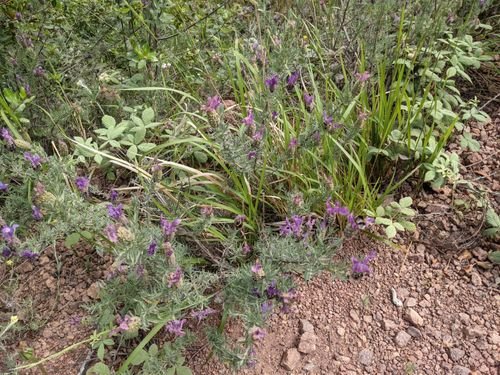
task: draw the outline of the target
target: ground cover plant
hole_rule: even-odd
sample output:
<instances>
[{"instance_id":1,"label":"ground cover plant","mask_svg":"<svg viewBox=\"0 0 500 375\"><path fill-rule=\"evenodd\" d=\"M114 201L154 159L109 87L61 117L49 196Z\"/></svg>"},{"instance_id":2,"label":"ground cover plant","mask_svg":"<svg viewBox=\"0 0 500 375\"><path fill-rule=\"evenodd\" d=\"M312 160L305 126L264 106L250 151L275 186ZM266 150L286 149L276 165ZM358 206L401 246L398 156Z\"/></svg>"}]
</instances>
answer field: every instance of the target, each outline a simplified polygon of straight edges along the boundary
<instances>
[{"instance_id":1,"label":"ground cover plant","mask_svg":"<svg viewBox=\"0 0 500 375\"><path fill-rule=\"evenodd\" d=\"M489 1L281 1L277 2L127 1L14 1L1 2L0 71L0 213L2 265L15 279L14 266L25 259L35 264L48 246L60 246L70 251L83 242L92 248L96 257L111 256L114 264L100 285L98 301L87 306L95 333L82 343L95 349L96 357L87 374L189 374L182 351L197 339L195 332L202 326L213 350L221 359L238 367L253 363L253 347L265 334L265 320L274 309L287 309L295 298L292 275L308 279L325 269L356 277L369 273L374 253L352 258L352 269L342 270L329 261L345 237L363 230L380 239L392 239L400 232L414 230L412 200L398 191L407 180L437 188L457 181L458 157L443 150L451 135L460 134L462 147L474 150L478 143L463 129L467 120L488 121L476 100L463 99L456 78L470 81L469 72L490 60L489 43L481 40L493 30L488 24ZM6 346L26 330L27 322L19 322L15 309L7 309L0 333L0 345ZM25 354L9 350L5 371L39 368L49 359L36 358L27 362ZM245 332L242 342L231 342L223 330L229 320L241 322ZM487 235L497 235L498 214L489 210Z\"/></svg>"}]
</instances>

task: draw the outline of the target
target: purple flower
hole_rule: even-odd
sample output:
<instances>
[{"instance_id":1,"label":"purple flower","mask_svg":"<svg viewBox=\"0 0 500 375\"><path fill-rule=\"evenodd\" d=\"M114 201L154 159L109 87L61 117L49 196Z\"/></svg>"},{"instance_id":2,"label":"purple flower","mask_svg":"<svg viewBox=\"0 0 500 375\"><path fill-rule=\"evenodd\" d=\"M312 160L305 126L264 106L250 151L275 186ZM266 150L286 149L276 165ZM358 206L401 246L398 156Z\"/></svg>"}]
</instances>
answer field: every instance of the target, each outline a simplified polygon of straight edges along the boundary
<instances>
[{"instance_id":1,"label":"purple flower","mask_svg":"<svg viewBox=\"0 0 500 375\"><path fill-rule=\"evenodd\" d=\"M181 219L177 218L171 221L169 221L162 216L161 216L160 220L160 224L164 234L164 236L168 238L173 236L176 233L179 223L180 225Z\"/></svg>"},{"instance_id":2,"label":"purple flower","mask_svg":"<svg viewBox=\"0 0 500 375\"><path fill-rule=\"evenodd\" d=\"M40 208L37 207L33 205L32 208L32 215L33 219L38 221L42 220L43 216L42 212L41 212Z\"/></svg>"},{"instance_id":3,"label":"purple flower","mask_svg":"<svg viewBox=\"0 0 500 375\"><path fill-rule=\"evenodd\" d=\"M9 247L5 246L2 250L2 256L6 258L10 257L11 256L13 252L12 251Z\"/></svg>"},{"instance_id":4,"label":"purple flower","mask_svg":"<svg viewBox=\"0 0 500 375\"><path fill-rule=\"evenodd\" d=\"M152 256L156 253L157 247L157 242L154 240L153 240L149 243L147 251L147 255Z\"/></svg>"},{"instance_id":5,"label":"purple flower","mask_svg":"<svg viewBox=\"0 0 500 375\"><path fill-rule=\"evenodd\" d=\"M104 233L108 240L113 243L117 243L118 241L117 227L113 224L108 224L104 230Z\"/></svg>"},{"instance_id":6,"label":"purple flower","mask_svg":"<svg viewBox=\"0 0 500 375\"><path fill-rule=\"evenodd\" d=\"M90 180L86 177L80 176L75 179L75 183L79 191L84 192L84 193L88 191L89 184Z\"/></svg>"},{"instance_id":7,"label":"purple flower","mask_svg":"<svg viewBox=\"0 0 500 375\"><path fill-rule=\"evenodd\" d=\"M110 192L109 197L110 201L113 202L118 198L118 192L115 190L113 188Z\"/></svg>"},{"instance_id":8,"label":"purple flower","mask_svg":"<svg viewBox=\"0 0 500 375\"><path fill-rule=\"evenodd\" d=\"M13 146L14 144L14 140L12 136L7 128L2 128L0 132L0 134L5 142L8 144L6 145Z\"/></svg>"},{"instance_id":9,"label":"purple flower","mask_svg":"<svg viewBox=\"0 0 500 375\"><path fill-rule=\"evenodd\" d=\"M293 151L294 150L297 148L298 144L298 139L296 138L292 138L289 143L288 145L288 149Z\"/></svg>"},{"instance_id":10,"label":"purple flower","mask_svg":"<svg viewBox=\"0 0 500 375\"><path fill-rule=\"evenodd\" d=\"M234 220L234 223L238 225L242 225L246 220L246 216L241 214L239 215L237 215Z\"/></svg>"},{"instance_id":11,"label":"purple flower","mask_svg":"<svg viewBox=\"0 0 500 375\"><path fill-rule=\"evenodd\" d=\"M0 191L2 191L6 192L8 189L8 184L1 182L0 183Z\"/></svg>"},{"instance_id":12,"label":"purple flower","mask_svg":"<svg viewBox=\"0 0 500 375\"><path fill-rule=\"evenodd\" d=\"M367 81L371 76L372 75L368 72L366 71L362 73L356 73L355 76L357 80L361 83L363 83Z\"/></svg>"},{"instance_id":13,"label":"purple flower","mask_svg":"<svg viewBox=\"0 0 500 375\"><path fill-rule=\"evenodd\" d=\"M122 218L123 214L123 205L121 204L117 204L119 205L115 206L112 204L108 204L107 207L108 214L112 219L119 220Z\"/></svg>"},{"instance_id":14,"label":"purple flower","mask_svg":"<svg viewBox=\"0 0 500 375\"><path fill-rule=\"evenodd\" d=\"M210 217L212 216L214 212L214 208L211 206L205 205L207 206L203 206L200 211L201 211L201 215L205 217Z\"/></svg>"},{"instance_id":15,"label":"purple flower","mask_svg":"<svg viewBox=\"0 0 500 375\"><path fill-rule=\"evenodd\" d=\"M207 100L206 104L202 106L202 110L206 112L212 112L217 110L218 108L222 103L222 101L220 97L216 95L217 96L209 97Z\"/></svg>"},{"instance_id":16,"label":"purple flower","mask_svg":"<svg viewBox=\"0 0 500 375\"><path fill-rule=\"evenodd\" d=\"M377 251L373 250L362 260L361 261L354 257L351 258L352 264L352 272L355 274L370 273L371 271L369 267L368 263L374 259L376 255L376 252Z\"/></svg>"},{"instance_id":17,"label":"purple flower","mask_svg":"<svg viewBox=\"0 0 500 375\"><path fill-rule=\"evenodd\" d=\"M32 96L31 95L31 88L29 84L27 83L25 83L23 87L24 87L25 92L28 97Z\"/></svg>"},{"instance_id":18,"label":"purple flower","mask_svg":"<svg viewBox=\"0 0 500 375\"><path fill-rule=\"evenodd\" d=\"M200 322L204 319L208 317L208 316L216 313L217 311L209 307L208 308L194 312L192 312L191 316L194 318L198 319L198 322Z\"/></svg>"},{"instance_id":19,"label":"purple flower","mask_svg":"<svg viewBox=\"0 0 500 375\"><path fill-rule=\"evenodd\" d=\"M277 74L273 74L265 80L265 85L267 86L271 93L273 93L274 92L279 81L279 78Z\"/></svg>"},{"instance_id":20,"label":"purple flower","mask_svg":"<svg viewBox=\"0 0 500 375\"><path fill-rule=\"evenodd\" d=\"M38 258L38 254L28 249L26 249L21 253L21 257L31 260L36 258L37 256Z\"/></svg>"},{"instance_id":21,"label":"purple flower","mask_svg":"<svg viewBox=\"0 0 500 375\"><path fill-rule=\"evenodd\" d=\"M44 76L46 72L44 68L42 66L38 66L33 70L33 74L37 77L41 77Z\"/></svg>"},{"instance_id":22,"label":"purple flower","mask_svg":"<svg viewBox=\"0 0 500 375\"><path fill-rule=\"evenodd\" d=\"M331 199L329 198L326 202L326 211L327 215L332 216L338 214L342 216L348 216L350 212L348 208L343 206L337 201L335 203L333 207L331 204Z\"/></svg>"},{"instance_id":23,"label":"purple flower","mask_svg":"<svg viewBox=\"0 0 500 375\"><path fill-rule=\"evenodd\" d=\"M31 152L25 152L24 154L24 158L31 163L31 164L33 168L37 168L41 165L42 161L42 159L39 155L30 153Z\"/></svg>"},{"instance_id":24,"label":"purple flower","mask_svg":"<svg viewBox=\"0 0 500 375\"><path fill-rule=\"evenodd\" d=\"M276 120L278 116L278 112L276 111L272 111L271 116L273 121L274 121Z\"/></svg>"},{"instance_id":25,"label":"purple flower","mask_svg":"<svg viewBox=\"0 0 500 375\"><path fill-rule=\"evenodd\" d=\"M22 14L20 12L16 12L15 14L15 18L17 21L21 21L22 19Z\"/></svg>"},{"instance_id":26,"label":"purple flower","mask_svg":"<svg viewBox=\"0 0 500 375\"><path fill-rule=\"evenodd\" d=\"M358 225L356 221L356 218L353 213L349 213L346 217L349 224L350 224L351 228L356 229L358 228Z\"/></svg>"},{"instance_id":27,"label":"purple flower","mask_svg":"<svg viewBox=\"0 0 500 375\"><path fill-rule=\"evenodd\" d=\"M254 150L253 150L249 152L248 152L247 156L248 160L251 160L256 158L257 154L258 153Z\"/></svg>"},{"instance_id":28,"label":"purple flower","mask_svg":"<svg viewBox=\"0 0 500 375\"><path fill-rule=\"evenodd\" d=\"M243 245L242 249L242 253L246 255L250 253L252 250L251 246L246 242Z\"/></svg>"},{"instance_id":29,"label":"purple flower","mask_svg":"<svg viewBox=\"0 0 500 375\"><path fill-rule=\"evenodd\" d=\"M313 104L314 98L314 96L312 95L310 95L306 92L304 92L303 96L304 100L304 104L305 103L307 107L311 108Z\"/></svg>"},{"instance_id":30,"label":"purple flower","mask_svg":"<svg viewBox=\"0 0 500 375\"><path fill-rule=\"evenodd\" d=\"M375 223L375 219L371 217L367 216L366 218L365 216L364 223L365 227L368 227L374 224Z\"/></svg>"},{"instance_id":31,"label":"purple flower","mask_svg":"<svg viewBox=\"0 0 500 375\"><path fill-rule=\"evenodd\" d=\"M325 126L330 127L333 123L333 116L328 116L326 111L324 111L323 114L323 122Z\"/></svg>"},{"instance_id":32,"label":"purple flower","mask_svg":"<svg viewBox=\"0 0 500 375\"><path fill-rule=\"evenodd\" d=\"M300 76L300 72L298 71L293 71L295 72L291 73L287 79L287 86L290 88L294 86L298 80Z\"/></svg>"},{"instance_id":33,"label":"purple flower","mask_svg":"<svg viewBox=\"0 0 500 375\"><path fill-rule=\"evenodd\" d=\"M249 332L251 336L254 341L259 341L263 340L266 334L264 330L262 328L254 326L254 327L251 328Z\"/></svg>"},{"instance_id":34,"label":"purple flower","mask_svg":"<svg viewBox=\"0 0 500 375\"><path fill-rule=\"evenodd\" d=\"M255 274L258 277L264 277L265 275L262 265L259 261L260 260L256 260L255 264L251 266L251 272Z\"/></svg>"},{"instance_id":35,"label":"purple flower","mask_svg":"<svg viewBox=\"0 0 500 375\"><path fill-rule=\"evenodd\" d=\"M252 110L250 110L249 109L248 114L242 121L243 124L247 126L252 126L254 123L254 115Z\"/></svg>"},{"instance_id":36,"label":"purple flower","mask_svg":"<svg viewBox=\"0 0 500 375\"><path fill-rule=\"evenodd\" d=\"M273 308L273 304L272 301L265 301L265 302L261 304L261 310L262 314L266 315L267 314L271 312Z\"/></svg>"},{"instance_id":37,"label":"purple flower","mask_svg":"<svg viewBox=\"0 0 500 375\"><path fill-rule=\"evenodd\" d=\"M260 128L260 129L256 131L252 137L252 140L257 143L261 141L263 138L264 132L264 128Z\"/></svg>"},{"instance_id":38,"label":"purple flower","mask_svg":"<svg viewBox=\"0 0 500 375\"><path fill-rule=\"evenodd\" d=\"M179 267L177 267L175 271L171 273L168 277L168 287L171 288L174 286L180 286L180 285L182 281L183 273L181 268Z\"/></svg>"},{"instance_id":39,"label":"purple flower","mask_svg":"<svg viewBox=\"0 0 500 375\"><path fill-rule=\"evenodd\" d=\"M173 334L178 337L186 335L185 334L185 332L181 329L183 329L183 325L186 323L186 319L181 319L183 320L173 320L167 323L166 327L165 327L167 332Z\"/></svg>"},{"instance_id":40,"label":"purple flower","mask_svg":"<svg viewBox=\"0 0 500 375\"><path fill-rule=\"evenodd\" d=\"M274 280L272 280L265 290L266 294L267 294L268 298L273 298L278 296L280 292L278 288L277 287L277 282Z\"/></svg>"},{"instance_id":41,"label":"purple flower","mask_svg":"<svg viewBox=\"0 0 500 375\"><path fill-rule=\"evenodd\" d=\"M2 236L7 243L11 243L14 241L15 233L16 229L20 226L18 224L14 224L10 226L6 225L3 226L1 231L2 235Z\"/></svg>"},{"instance_id":42,"label":"purple flower","mask_svg":"<svg viewBox=\"0 0 500 375\"><path fill-rule=\"evenodd\" d=\"M290 218L286 218L285 222L280 228L280 235L284 236L288 236L292 235L297 238L301 238L302 236L302 225L304 221L303 217L302 217L298 215L294 215Z\"/></svg>"}]
</instances>

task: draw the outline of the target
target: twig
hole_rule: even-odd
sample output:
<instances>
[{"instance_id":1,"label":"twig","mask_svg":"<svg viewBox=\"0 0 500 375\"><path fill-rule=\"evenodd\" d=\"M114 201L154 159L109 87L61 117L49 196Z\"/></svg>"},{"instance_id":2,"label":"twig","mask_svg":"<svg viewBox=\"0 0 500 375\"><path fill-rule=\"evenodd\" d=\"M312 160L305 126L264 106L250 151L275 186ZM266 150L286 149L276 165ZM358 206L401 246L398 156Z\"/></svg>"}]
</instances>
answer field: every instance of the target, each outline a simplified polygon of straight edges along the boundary
<instances>
[{"instance_id":1,"label":"twig","mask_svg":"<svg viewBox=\"0 0 500 375\"><path fill-rule=\"evenodd\" d=\"M489 100L478 109L481 110L487 106L487 105L493 101L495 101L500 95L500 93L498 93L498 94L494 96L494 97Z\"/></svg>"}]
</instances>

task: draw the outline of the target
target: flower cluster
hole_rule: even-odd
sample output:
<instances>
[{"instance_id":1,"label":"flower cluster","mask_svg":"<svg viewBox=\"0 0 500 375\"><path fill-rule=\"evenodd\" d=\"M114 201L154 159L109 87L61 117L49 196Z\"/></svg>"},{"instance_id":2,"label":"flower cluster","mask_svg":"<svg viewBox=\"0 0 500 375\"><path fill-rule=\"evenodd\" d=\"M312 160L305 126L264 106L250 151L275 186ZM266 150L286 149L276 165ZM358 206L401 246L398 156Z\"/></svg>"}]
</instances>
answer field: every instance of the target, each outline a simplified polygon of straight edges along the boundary
<instances>
[{"instance_id":1,"label":"flower cluster","mask_svg":"<svg viewBox=\"0 0 500 375\"><path fill-rule=\"evenodd\" d=\"M167 220L162 215L160 219L160 224L163 231L164 236L169 239L173 237L175 234L181 221L181 219L177 218L171 221Z\"/></svg>"},{"instance_id":2,"label":"flower cluster","mask_svg":"<svg viewBox=\"0 0 500 375\"><path fill-rule=\"evenodd\" d=\"M167 332L173 334L178 337L186 335L185 334L184 330L183 332L183 327L186 322L186 319L182 319L180 320L173 320L167 323L166 327L165 328Z\"/></svg>"},{"instance_id":3,"label":"flower cluster","mask_svg":"<svg viewBox=\"0 0 500 375\"><path fill-rule=\"evenodd\" d=\"M285 223L281 225L280 230L280 235L286 237L293 237L298 240L306 240L313 234L316 220L310 216L304 216L294 215L290 218L286 218Z\"/></svg>"},{"instance_id":4,"label":"flower cluster","mask_svg":"<svg viewBox=\"0 0 500 375\"><path fill-rule=\"evenodd\" d=\"M175 286L176 287L180 286L182 284L183 272L181 268L179 267L177 267L175 271L169 274L168 279L168 287L171 288Z\"/></svg>"},{"instance_id":5,"label":"flower cluster","mask_svg":"<svg viewBox=\"0 0 500 375\"><path fill-rule=\"evenodd\" d=\"M32 167L36 169L37 168L42 165L42 157L38 156L40 155L29 153L31 152L25 152L24 154L24 158L31 163Z\"/></svg>"},{"instance_id":6,"label":"flower cluster","mask_svg":"<svg viewBox=\"0 0 500 375\"><path fill-rule=\"evenodd\" d=\"M195 318L200 322L205 319L209 316L215 314L217 311L209 307L208 308L201 310L192 312L191 315L194 319Z\"/></svg>"},{"instance_id":7,"label":"flower cluster","mask_svg":"<svg viewBox=\"0 0 500 375\"><path fill-rule=\"evenodd\" d=\"M122 318L117 316L117 322L118 326L111 331L111 335L115 335L121 333L125 333L129 335L137 333L140 326L140 318L135 316L131 316L127 314Z\"/></svg>"},{"instance_id":8,"label":"flower cluster","mask_svg":"<svg viewBox=\"0 0 500 375\"><path fill-rule=\"evenodd\" d=\"M216 95L217 96L209 97L207 100L206 104L202 106L202 110L205 112L215 112L222 103L222 101L220 97Z\"/></svg>"},{"instance_id":9,"label":"flower cluster","mask_svg":"<svg viewBox=\"0 0 500 375\"><path fill-rule=\"evenodd\" d=\"M377 251L373 250L362 260L360 260L355 257L351 257L352 265L352 270L353 274L358 275L371 272L370 268L368 264L370 262L376 257L376 252Z\"/></svg>"}]
</instances>

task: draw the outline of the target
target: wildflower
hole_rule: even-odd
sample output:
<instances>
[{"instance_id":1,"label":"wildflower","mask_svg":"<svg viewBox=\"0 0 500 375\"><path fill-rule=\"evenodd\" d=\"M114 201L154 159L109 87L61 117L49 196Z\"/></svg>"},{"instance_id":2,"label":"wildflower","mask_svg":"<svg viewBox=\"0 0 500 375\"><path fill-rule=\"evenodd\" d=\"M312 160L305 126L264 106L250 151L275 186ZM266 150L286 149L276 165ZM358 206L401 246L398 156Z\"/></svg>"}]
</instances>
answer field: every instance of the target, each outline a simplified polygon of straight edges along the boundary
<instances>
[{"instance_id":1,"label":"wildflower","mask_svg":"<svg viewBox=\"0 0 500 375\"><path fill-rule=\"evenodd\" d=\"M363 83L367 81L371 76L372 75L368 72L366 71L362 73L356 73L355 76L357 80L361 83Z\"/></svg>"},{"instance_id":2,"label":"wildflower","mask_svg":"<svg viewBox=\"0 0 500 375\"><path fill-rule=\"evenodd\" d=\"M272 280L265 290L266 294L267 294L268 298L273 298L278 296L280 292L278 288L277 289L277 284L276 280Z\"/></svg>"},{"instance_id":3,"label":"wildflower","mask_svg":"<svg viewBox=\"0 0 500 375\"><path fill-rule=\"evenodd\" d=\"M217 311L209 307L208 308L194 312L192 312L191 316L194 318L198 319L198 322L200 322L204 319L208 317L208 316L216 313Z\"/></svg>"},{"instance_id":4,"label":"wildflower","mask_svg":"<svg viewBox=\"0 0 500 375\"><path fill-rule=\"evenodd\" d=\"M285 222L280 228L280 235L284 236L288 236L292 235L298 239L302 238L302 225L304 221L304 218L298 215L294 215L290 218L286 218Z\"/></svg>"},{"instance_id":5,"label":"wildflower","mask_svg":"<svg viewBox=\"0 0 500 375\"><path fill-rule=\"evenodd\" d=\"M88 191L89 183L90 182L88 178L86 177L80 176L75 179L75 183L78 189L79 190L84 193Z\"/></svg>"},{"instance_id":6,"label":"wildflower","mask_svg":"<svg viewBox=\"0 0 500 375\"><path fill-rule=\"evenodd\" d=\"M300 193L293 196L292 201L294 205L299 207L302 206L303 202L303 197Z\"/></svg>"},{"instance_id":7,"label":"wildflower","mask_svg":"<svg viewBox=\"0 0 500 375\"><path fill-rule=\"evenodd\" d=\"M218 108L222 103L222 101L220 97L216 95L217 96L209 97L207 100L206 104L202 106L202 110L205 112L212 112L217 110Z\"/></svg>"},{"instance_id":8,"label":"wildflower","mask_svg":"<svg viewBox=\"0 0 500 375\"><path fill-rule=\"evenodd\" d=\"M297 297L297 293L296 292L294 288L290 289L286 292L281 293L280 298L281 298L283 303L286 304L290 303L291 301Z\"/></svg>"},{"instance_id":9,"label":"wildflower","mask_svg":"<svg viewBox=\"0 0 500 375\"><path fill-rule=\"evenodd\" d=\"M274 121L276 120L278 116L278 112L276 111L272 111L272 112L271 116L273 121Z\"/></svg>"},{"instance_id":10,"label":"wildflower","mask_svg":"<svg viewBox=\"0 0 500 375\"><path fill-rule=\"evenodd\" d=\"M183 325L186 323L186 319L181 319L183 320L173 320L166 324L166 331L178 337L186 335L185 334L185 332L181 329L183 329Z\"/></svg>"},{"instance_id":11,"label":"wildflower","mask_svg":"<svg viewBox=\"0 0 500 375\"><path fill-rule=\"evenodd\" d=\"M247 219L245 215L239 214L241 215L237 215L234 220L234 223L238 225L242 225L246 220Z\"/></svg>"},{"instance_id":12,"label":"wildflower","mask_svg":"<svg viewBox=\"0 0 500 375\"><path fill-rule=\"evenodd\" d=\"M258 130L257 130L252 137L252 140L257 143L261 141L263 138L264 133L264 129L262 128Z\"/></svg>"},{"instance_id":13,"label":"wildflower","mask_svg":"<svg viewBox=\"0 0 500 375\"><path fill-rule=\"evenodd\" d=\"M312 95L310 95L306 92L304 92L303 96L304 100L304 104L305 103L307 107L311 108L313 104L314 98L314 96Z\"/></svg>"},{"instance_id":14,"label":"wildflower","mask_svg":"<svg viewBox=\"0 0 500 375\"><path fill-rule=\"evenodd\" d=\"M25 83L23 87L27 96L30 97L31 95L31 88L29 84L27 83Z\"/></svg>"},{"instance_id":15,"label":"wildflower","mask_svg":"<svg viewBox=\"0 0 500 375\"><path fill-rule=\"evenodd\" d=\"M15 233L16 229L20 226L18 224L14 224L10 226L6 225L3 226L1 231L2 235L2 236L7 243L14 243Z\"/></svg>"},{"instance_id":16,"label":"wildflower","mask_svg":"<svg viewBox=\"0 0 500 375\"><path fill-rule=\"evenodd\" d=\"M214 212L214 208L210 206L203 206L201 209L201 215L205 217L210 217L212 216Z\"/></svg>"},{"instance_id":17,"label":"wildflower","mask_svg":"<svg viewBox=\"0 0 500 375\"><path fill-rule=\"evenodd\" d=\"M264 330L262 328L255 326L249 330L249 333L254 341L259 341L263 340L266 334Z\"/></svg>"},{"instance_id":18,"label":"wildflower","mask_svg":"<svg viewBox=\"0 0 500 375\"><path fill-rule=\"evenodd\" d=\"M46 72L44 68L42 66L38 66L33 70L33 74L37 77L41 77L44 76Z\"/></svg>"},{"instance_id":19,"label":"wildflower","mask_svg":"<svg viewBox=\"0 0 500 375\"><path fill-rule=\"evenodd\" d=\"M119 315L116 320L118 325L118 327L112 330L111 334L125 333L128 336L135 336L138 332L140 325L140 318L135 316L131 316L127 314L122 319Z\"/></svg>"},{"instance_id":20,"label":"wildflower","mask_svg":"<svg viewBox=\"0 0 500 375\"><path fill-rule=\"evenodd\" d=\"M24 158L31 163L31 164L33 168L37 168L41 165L42 161L42 159L39 155L30 153L31 152L25 152L24 154Z\"/></svg>"},{"instance_id":21,"label":"wildflower","mask_svg":"<svg viewBox=\"0 0 500 375\"><path fill-rule=\"evenodd\" d=\"M277 74L273 74L265 80L265 84L268 88L272 94L274 92L279 82L279 78Z\"/></svg>"},{"instance_id":22,"label":"wildflower","mask_svg":"<svg viewBox=\"0 0 500 375\"><path fill-rule=\"evenodd\" d=\"M291 73L287 79L287 86L290 88L292 88L297 82L300 76L300 72L298 71L293 71L295 72Z\"/></svg>"},{"instance_id":23,"label":"wildflower","mask_svg":"<svg viewBox=\"0 0 500 375\"><path fill-rule=\"evenodd\" d=\"M334 205L333 207L331 204L331 199L329 198L326 202L326 214L330 216L333 216L337 214L344 216L345 216L349 215L349 211L347 207L342 206L337 200Z\"/></svg>"},{"instance_id":24,"label":"wildflower","mask_svg":"<svg viewBox=\"0 0 500 375\"><path fill-rule=\"evenodd\" d=\"M33 219L38 221L43 219L43 215L41 211L40 208L39 208L34 205L32 207L32 215Z\"/></svg>"},{"instance_id":25,"label":"wildflower","mask_svg":"<svg viewBox=\"0 0 500 375\"><path fill-rule=\"evenodd\" d=\"M1 182L0 183L0 191L2 191L6 192L8 189L8 184Z\"/></svg>"},{"instance_id":26,"label":"wildflower","mask_svg":"<svg viewBox=\"0 0 500 375\"><path fill-rule=\"evenodd\" d=\"M171 273L168 277L168 287L171 288L174 286L178 287L179 286L182 284L182 280L183 274L182 269L179 267L177 267L175 271Z\"/></svg>"},{"instance_id":27,"label":"wildflower","mask_svg":"<svg viewBox=\"0 0 500 375\"><path fill-rule=\"evenodd\" d=\"M82 317L80 316L74 315L69 318L69 324L73 326L76 326L80 324L82 320Z\"/></svg>"},{"instance_id":28,"label":"wildflower","mask_svg":"<svg viewBox=\"0 0 500 375\"><path fill-rule=\"evenodd\" d=\"M149 243L147 251L147 255L152 256L156 253L157 247L157 242L154 240L153 240Z\"/></svg>"},{"instance_id":29,"label":"wildflower","mask_svg":"<svg viewBox=\"0 0 500 375\"><path fill-rule=\"evenodd\" d=\"M242 249L242 253L246 255L250 253L252 250L251 246L246 242L243 245Z\"/></svg>"},{"instance_id":30,"label":"wildflower","mask_svg":"<svg viewBox=\"0 0 500 375\"><path fill-rule=\"evenodd\" d=\"M173 248L170 242L166 241L168 242L164 242L162 247L164 251L164 253L167 258L171 257L174 253L173 252Z\"/></svg>"},{"instance_id":31,"label":"wildflower","mask_svg":"<svg viewBox=\"0 0 500 375\"><path fill-rule=\"evenodd\" d=\"M35 197L39 197L38 198L44 195L45 191L45 187L42 183L38 181L35 186L34 189Z\"/></svg>"},{"instance_id":32,"label":"wildflower","mask_svg":"<svg viewBox=\"0 0 500 375\"><path fill-rule=\"evenodd\" d=\"M7 258L11 256L13 252L12 251L9 247L5 246L2 250L2 253L1 253L3 257Z\"/></svg>"},{"instance_id":33,"label":"wildflower","mask_svg":"<svg viewBox=\"0 0 500 375\"><path fill-rule=\"evenodd\" d=\"M112 202L116 201L116 200L118 197L118 192L116 190L112 189L110 192L109 197L110 201Z\"/></svg>"},{"instance_id":34,"label":"wildflower","mask_svg":"<svg viewBox=\"0 0 500 375\"><path fill-rule=\"evenodd\" d=\"M117 227L113 224L108 224L105 229L104 232L105 235L109 241L113 243L117 243L118 242L118 238Z\"/></svg>"},{"instance_id":35,"label":"wildflower","mask_svg":"<svg viewBox=\"0 0 500 375\"><path fill-rule=\"evenodd\" d=\"M22 14L20 12L16 12L15 14L15 18L17 21L21 21L22 19Z\"/></svg>"},{"instance_id":36,"label":"wildflower","mask_svg":"<svg viewBox=\"0 0 500 375\"><path fill-rule=\"evenodd\" d=\"M14 145L14 140L12 136L7 128L2 128L0 132L0 134L4 141L7 145L12 146Z\"/></svg>"},{"instance_id":37,"label":"wildflower","mask_svg":"<svg viewBox=\"0 0 500 375\"><path fill-rule=\"evenodd\" d=\"M297 148L298 144L298 139L296 138L292 138L289 143L288 145L288 149L293 151L294 150Z\"/></svg>"},{"instance_id":38,"label":"wildflower","mask_svg":"<svg viewBox=\"0 0 500 375\"><path fill-rule=\"evenodd\" d=\"M247 156L248 160L251 160L256 158L257 154L258 153L254 150L253 150L249 152L248 152Z\"/></svg>"},{"instance_id":39,"label":"wildflower","mask_svg":"<svg viewBox=\"0 0 500 375\"><path fill-rule=\"evenodd\" d=\"M251 126L253 126L254 122L254 115L252 110L250 110L249 109L248 114L242 121L243 124L250 127Z\"/></svg>"},{"instance_id":40,"label":"wildflower","mask_svg":"<svg viewBox=\"0 0 500 375\"><path fill-rule=\"evenodd\" d=\"M273 304L272 301L266 301L261 304L261 311L263 315L267 314L271 312L273 308Z\"/></svg>"},{"instance_id":41,"label":"wildflower","mask_svg":"<svg viewBox=\"0 0 500 375\"><path fill-rule=\"evenodd\" d=\"M375 223L375 219L371 217L367 216L366 218L365 216L364 222L364 226L367 227L368 227L374 224Z\"/></svg>"},{"instance_id":42,"label":"wildflower","mask_svg":"<svg viewBox=\"0 0 500 375\"><path fill-rule=\"evenodd\" d=\"M173 237L177 230L177 228L181 221L181 219L177 218L171 221L169 221L162 216L161 216L160 220L160 224L164 234L167 238Z\"/></svg>"},{"instance_id":43,"label":"wildflower","mask_svg":"<svg viewBox=\"0 0 500 375\"><path fill-rule=\"evenodd\" d=\"M358 119L362 122L366 120L368 118L369 114L367 112L361 111L358 114Z\"/></svg>"},{"instance_id":44,"label":"wildflower","mask_svg":"<svg viewBox=\"0 0 500 375\"><path fill-rule=\"evenodd\" d=\"M323 122L326 127L330 127L333 123L333 116L328 116L327 112L325 110L323 113Z\"/></svg>"},{"instance_id":45,"label":"wildflower","mask_svg":"<svg viewBox=\"0 0 500 375\"><path fill-rule=\"evenodd\" d=\"M38 257L38 254L28 249L26 249L21 253L21 257L31 260L36 259L34 258Z\"/></svg>"},{"instance_id":46,"label":"wildflower","mask_svg":"<svg viewBox=\"0 0 500 375\"><path fill-rule=\"evenodd\" d=\"M251 266L251 272L255 274L258 278L266 276L265 275L265 273L261 264L259 261L260 260L257 260L254 265Z\"/></svg>"},{"instance_id":47,"label":"wildflower","mask_svg":"<svg viewBox=\"0 0 500 375\"><path fill-rule=\"evenodd\" d=\"M352 272L355 274L371 273L368 263L374 259L376 255L376 251L372 250L363 260L358 260L357 258L353 257L351 258L352 264Z\"/></svg>"},{"instance_id":48,"label":"wildflower","mask_svg":"<svg viewBox=\"0 0 500 375\"><path fill-rule=\"evenodd\" d=\"M119 220L123 217L123 205L121 204L119 204L116 206L112 204L108 204L107 207L108 214L112 219Z\"/></svg>"}]
</instances>

